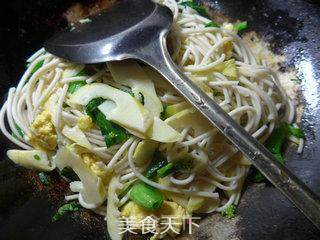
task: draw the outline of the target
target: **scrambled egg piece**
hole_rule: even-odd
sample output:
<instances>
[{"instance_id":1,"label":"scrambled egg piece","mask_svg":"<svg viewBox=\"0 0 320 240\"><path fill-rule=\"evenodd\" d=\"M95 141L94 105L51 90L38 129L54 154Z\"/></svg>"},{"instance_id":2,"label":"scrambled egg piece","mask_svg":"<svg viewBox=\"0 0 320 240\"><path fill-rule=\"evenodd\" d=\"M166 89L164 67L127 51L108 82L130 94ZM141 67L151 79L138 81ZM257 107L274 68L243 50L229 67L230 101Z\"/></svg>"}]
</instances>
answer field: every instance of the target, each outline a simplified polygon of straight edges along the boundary
<instances>
[{"instance_id":1,"label":"scrambled egg piece","mask_svg":"<svg viewBox=\"0 0 320 240\"><path fill-rule=\"evenodd\" d=\"M92 120L90 116L86 115L85 116L81 116L83 117L78 118L77 123L78 127L83 131L88 131L92 129L94 125Z\"/></svg>"},{"instance_id":2,"label":"scrambled egg piece","mask_svg":"<svg viewBox=\"0 0 320 240\"><path fill-rule=\"evenodd\" d=\"M81 156L85 164L99 177L100 177L105 185L109 183L111 175L109 170L104 162L101 161L99 157L92 153L82 153Z\"/></svg>"},{"instance_id":3,"label":"scrambled egg piece","mask_svg":"<svg viewBox=\"0 0 320 240\"><path fill-rule=\"evenodd\" d=\"M31 123L31 128L35 135L30 136L30 140L32 144L36 147L52 150L56 149L57 143L57 136L54 125L51 121L52 116L51 115L49 111L45 110L37 116L32 124Z\"/></svg>"},{"instance_id":4,"label":"scrambled egg piece","mask_svg":"<svg viewBox=\"0 0 320 240\"><path fill-rule=\"evenodd\" d=\"M143 223L147 217L152 217L157 221L155 230L156 234L150 239L157 239L164 227L168 228L169 222L168 218L172 219L170 227L175 230L170 230L166 232L171 235L175 235L176 233L180 233L183 223L184 219L186 216L186 212L184 208L176 203L171 201L164 201L161 207L157 211L153 212L148 211L140 207L135 203L133 201L129 201L127 204L122 207L121 214L122 217L128 218L131 220L130 223L133 228L138 230L142 230ZM167 226L164 222L168 222Z\"/></svg>"}]
</instances>

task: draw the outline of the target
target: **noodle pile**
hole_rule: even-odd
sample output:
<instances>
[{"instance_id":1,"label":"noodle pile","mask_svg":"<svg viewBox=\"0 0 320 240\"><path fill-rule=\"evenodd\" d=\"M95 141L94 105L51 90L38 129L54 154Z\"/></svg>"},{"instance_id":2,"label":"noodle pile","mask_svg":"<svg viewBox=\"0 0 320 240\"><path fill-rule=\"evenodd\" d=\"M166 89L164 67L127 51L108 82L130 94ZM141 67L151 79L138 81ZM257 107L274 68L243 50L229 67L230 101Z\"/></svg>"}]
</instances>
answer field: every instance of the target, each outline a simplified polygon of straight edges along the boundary
<instances>
[{"instance_id":1,"label":"noodle pile","mask_svg":"<svg viewBox=\"0 0 320 240\"><path fill-rule=\"evenodd\" d=\"M115 81L105 64L91 67L91 75L76 74L88 67L58 58L41 48L28 59L28 67L17 86L9 89L8 97L0 112L0 129L6 137L22 149L28 150L39 149L47 154L49 163L52 162L58 148L74 144L62 131L67 124L70 128L80 126L79 122L87 121L81 129L91 146L91 150L75 147L75 151L101 181L104 191L108 192L108 203L94 204L87 203L80 193L83 185L80 181L70 182L70 188L75 194L66 197L67 201L77 199L82 206L105 215L109 223L121 215L120 210L129 200L129 193L120 198L119 193L130 183L137 179L164 192L167 200L175 202L184 208L189 215L195 212L207 213L223 211L232 204L238 205L243 184L251 164L213 127L199 114L195 113L198 120L192 124L173 127L182 135L181 141L159 143L157 148L170 164L178 155L185 154L204 165L201 169L171 174L161 179L149 179L144 174L148 163L138 165L134 160L134 153L142 139L133 133L123 142L107 147L99 127L92 123L83 107L74 105L70 100L71 94L68 90L70 83L84 80L86 84L102 83L124 91L131 89ZM283 89L275 72L270 69L265 61L258 61L246 44L232 28L231 24L226 23L219 27L206 26L210 20L198 14L194 9L180 5L172 0L159 1L167 6L174 12L174 25L168 41L174 51L171 56L183 72L211 97L238 123L263 144L281 122L292 122L295 114L294 105ZM165 106L186 102L160 75L147 66L140 66L152 81L157 95L161 102ZM46 130L51 126L52 146L49 137L35 127L35 122L39 124L48 122L38 120L39 116L49 120ZM108 223L108 229L112 236L115 227ZM190 204L199 198L203 201L197 206ZM301 145L303 140L292 139Z\"/></svg>"}]
</instances>

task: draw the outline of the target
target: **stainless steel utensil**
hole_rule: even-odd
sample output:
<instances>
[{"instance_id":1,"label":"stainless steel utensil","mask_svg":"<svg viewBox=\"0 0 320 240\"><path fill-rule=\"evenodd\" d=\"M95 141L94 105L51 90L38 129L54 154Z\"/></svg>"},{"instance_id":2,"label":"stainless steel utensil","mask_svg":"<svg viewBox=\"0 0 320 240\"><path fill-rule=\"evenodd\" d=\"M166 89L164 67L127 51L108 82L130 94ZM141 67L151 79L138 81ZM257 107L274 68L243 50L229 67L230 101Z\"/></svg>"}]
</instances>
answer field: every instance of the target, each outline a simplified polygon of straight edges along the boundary
<instances>
[{"instance_id":1,"label":"stainless steel utensil","mask_svg":"<svg viewBox=\"0 0 320 240\"><path fill-rule=\"evenodd\" d=\"M46 50L57 56L79 63L96 63L128 59L138 59L152 66L164 76L173 86L241 151L264 176L301 210L304 214L316 227L320 229L320 199L309 188L284 166L278 163L270 152L239 125L211 99L178 69L171 59L166 47L166 37L171 26L173 17L170 9L147 0L124 0L97 16L92 18L90 22L76 25L73 30L67 30L56 35L45 43Z\"/></svg>"}]
</instances>

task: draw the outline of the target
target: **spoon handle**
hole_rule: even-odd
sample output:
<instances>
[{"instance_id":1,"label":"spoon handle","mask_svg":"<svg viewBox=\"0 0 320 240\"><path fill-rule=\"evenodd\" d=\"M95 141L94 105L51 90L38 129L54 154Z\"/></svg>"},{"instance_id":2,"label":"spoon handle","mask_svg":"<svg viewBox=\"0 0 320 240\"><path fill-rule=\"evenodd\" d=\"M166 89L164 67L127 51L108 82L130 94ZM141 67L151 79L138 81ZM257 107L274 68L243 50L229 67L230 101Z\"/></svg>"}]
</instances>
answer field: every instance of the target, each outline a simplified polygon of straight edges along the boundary
<instances>
[{"instance_id":1,"label":"spoon handle","mask_svg":"<svg viewBox=\"0 0 320 240\"><path fill-rule=\"evenodd\" d=\"M274 156L261 144L232 119L220 106L202 91L187 77L179 70L171 59L166 47L165 38L165 34L160 37L160 41L148 46L146 54L141 53L141 59L152 66L158 71L197 109L239 149L264 176L290 200L295 204L298 209L320 230L320 198L313 192L306 185L284 166L277 162Z\"/></svg>"}]
</instances>

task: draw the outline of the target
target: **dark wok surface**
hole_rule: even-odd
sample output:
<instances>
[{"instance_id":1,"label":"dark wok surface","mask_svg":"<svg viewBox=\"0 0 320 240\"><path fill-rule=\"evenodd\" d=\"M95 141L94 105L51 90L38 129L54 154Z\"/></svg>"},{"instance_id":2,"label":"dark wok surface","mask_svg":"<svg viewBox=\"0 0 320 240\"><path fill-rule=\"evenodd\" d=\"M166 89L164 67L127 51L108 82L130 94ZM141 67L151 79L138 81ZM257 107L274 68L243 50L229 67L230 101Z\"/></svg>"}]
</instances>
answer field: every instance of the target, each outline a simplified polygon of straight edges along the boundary
<instances>
[{"instance_id":1,"label":"dark wok surface","mask_svg":"<svg viewBox=\"0 0 320 240\"><path fill-rule=\"evenodd\" d=\"M265 37L272 45L276 52L285 54L287 58L287 65L296 68L302 85L300 93L301 101L305 108L302 118L302 128L305 132L307 142L302 155L297 155L294 148L288 148L286 156L288 167L293 171L315 191L320 195L320 85L320 42L319 38L320 24L320 5L318 1L286 0L249 1L239 0L202 1L221 13L236 19L247 20L251 30L256 31ZM22 168L14 166L6 157L5 153L7 149L15 147L0 135L0 239L59 239L63 240L80 239L107 239L105 232L105 224L101 218L85 211L81 211L64 217L59 221L51 224L51 217L62 202L66 189L66 183L58 179L57 174L50 174L49 180L56 183L54 189L42 185L35 174ZM271 186L255 185L250 185L246 190L238 208L238 217L232 221L228 221L217 215L205 218L201 229L188 239L305 239L320 239L320 232L307 221L299 211L295 208ZM41 0L12 0L1 3L0 12L1 21L0 34L1 43L0 54L0 85L1 103L6 97L6 92L10 86L15 86L25 67L25 59L41 45L52 33L66 24L63 13L75 0L65 0L47 1ZM79 1L86 4L94 1Z\"/></svg>"}]
</instances>

